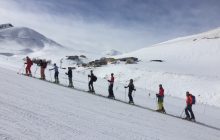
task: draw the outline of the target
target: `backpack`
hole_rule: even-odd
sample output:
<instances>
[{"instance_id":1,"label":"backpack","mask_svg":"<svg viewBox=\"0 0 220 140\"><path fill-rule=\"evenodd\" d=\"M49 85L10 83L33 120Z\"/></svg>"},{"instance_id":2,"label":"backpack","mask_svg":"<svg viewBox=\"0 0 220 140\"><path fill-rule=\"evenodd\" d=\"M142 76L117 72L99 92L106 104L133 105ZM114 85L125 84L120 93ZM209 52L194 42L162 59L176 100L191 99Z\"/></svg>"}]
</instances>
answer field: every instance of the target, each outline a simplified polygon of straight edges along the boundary
<instances>
[{"instance_id":1,"label":"backpack","mask_svg":"<svg viewBox=\"0 0 220 140\"><path fill-rule=\"evenodd\" d=\"M195 96L191 94L192 100L192 104L195 104L196 102L196 97Z\"/></svg>"},{"instance_id":2,"label":"backpack","mask_svg":"<svg viewBox=\"0 0 220 140\"><path fill-rule=\"evenodd\" d=\"M94 75L92 79L94 83L95 82L97 81L97 77Z\"/></svg>"}]
</instances>

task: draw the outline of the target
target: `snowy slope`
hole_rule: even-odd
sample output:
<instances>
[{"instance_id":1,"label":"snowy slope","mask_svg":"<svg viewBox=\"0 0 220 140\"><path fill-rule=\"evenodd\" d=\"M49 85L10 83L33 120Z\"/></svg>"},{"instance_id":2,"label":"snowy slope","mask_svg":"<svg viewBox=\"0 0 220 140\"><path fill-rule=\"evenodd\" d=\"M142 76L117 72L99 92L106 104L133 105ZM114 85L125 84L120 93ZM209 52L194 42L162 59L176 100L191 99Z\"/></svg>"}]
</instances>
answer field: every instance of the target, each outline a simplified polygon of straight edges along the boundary
<instances>
[{"instance_id":1,"label":"snowy slope","mask_svg":"<svg viewBox=\"0 0 220 140\"><path fill-rule=\"evenodd\" d=\"M143 61L145 62L149 62L151 60L164 60L166 65L169 66L164 70L171 72L175 73L174 72L178 73L187 74L214 76L214 77L219 75L220 73L219 68L220 70L220 66L216 65L220 63L220 58L219 60L220 52L220 28L214 30L200 34L187 37L184 37L176 39L155 45L151 47L149 47L127 54L124 55L127 56L135 56L139 58Z\"/></svg>"},{"instance_id":2,"label":"snowy slope","mask_svg":"<svg viewBox=\"0 0 220 140\"><path fill-rule=\"evenodd\" d=\"M220 107L220 76L219 78L220 72L220 52L220 28L214 30L196 35L185 37L180 38L169 41L162 43L126 54L118 56L118 58L131 56L136 57L140 59L139 63L135 65L110 65L106 67L100 68L97 70L100 77L104 77L106 73L115 72L117 80L123 83L131 78L135 79L136 86L145 89L149 89L155 91L159 84L163 84L165 88L165 95L171 95L175 97L185 98L185 92L188 91L195 95L200 103L208 104ZM162 60L165 62L153 62L150 60Z\"/></svg>"},{"instance_id":3,"label":"snowy slope","mask_svg":"<svg viewBox=\"0 0 220 140\"><path fill-rule=\"evenodd\" d=\"M117 65L108 65L108 66L96 69L96 75L102 79L112 72L115 73L116 81L124 85L131 78L135 79L135 86L145 91L147 90L156 91L159 84L163 84L166 95L170 95L174 97L185 98L185 92L189 91L197 97L197 101L201 103L220 107L220 76L219 78L220 72L219 60L220 52L220 28L214 30L196 35L180 38L172 40L126 54L115 57L123 57L132 56L137 57L141 60L138 64L132 65L127 65L123 64ZM48 60L52 60L52 63L56 63L60 66L62 65L60 60L71 55L86 55L88 59L86 59L87 62L103 56L102 52L92 53L95 51L93 47L91 50L79 51L82 48L76 46L68 47L63 47L33 30L28 28L15 27L10 29L0 30L0 37L1 40L0 45L0 66L11 69L17 72L24 67L22 59L28 54L31 58L35 57L44 58ZM162 63L150 61L155 59L165 61ZM71 62L64 62L64 66L68 66L72 64ZM78 70L82 72L88 72L88 70L79 68Z\"/></svg>"},{"instance_id":4,"label":"snowy slope","mask_svg":"<svg viewBox=\"0 0 220 140\"><path fill-rule=\"evenodd\" d=\"M135 79L135 86L145 91L147 90L156 91L159 84L163 84L166 95L170 95L174 97L185 98L185 92L189 91L197 97L197 101L201 103L220 107L220 76L219 78L220 70L219 64L220 48L220 28L214 30L196 35L176 39L165 42L133 52L115 57L123 57L132 56L137 57L141 60L138 64L132 65L127 65L123 64L117 65L108 65L108 66L96 69L96 75L102 79L111 73L115 73L116 81L124 85L131 78ZM72 48L63 47L58 45L49 39L31 29L14 27L9 29L1 30L0 35L1 42L0 43L0 66L16 71L20 71L23 67L23 58L28 54L21 54L21 49L24 52L31 50L28 55L31 57L37 57L52 60L52 63L56 63L60 66L62 65L60 60L66 56L83 54L87 56L87 62L103 56L101 52L93 53L88 53L94 51L94 49L84 51L86 52L77 51L77 46L73 46ZM155 59L165 61L162 63L150 61ZM64 61L64 66L70 65L73 63ZM88 72L87 69L83 69L79 68L78 70L82 72ZM27 40L23 40L23 38L28 38Z\"/></svg>"},{"instance_id":5,"label":"snowy slope","mask_svg":"<svg viewBox=\"0 0 220 140\"><path fill-rule=\"evenodd\" d=\"M18 75L12 71L1 68L0 71L0 86L1 90L0 97L0 139L17 140L26 140L45 139L49 140L72 139L109 140L134 139L159 140L205 140L209 139L214 140L218 140L220 136L219 131L205 127L158 113L149 111L121 103L111 100L101 98L91 95L45 82L31 78ZM217 109L207 107L207 110L214 109L214 112L206 114L205 120L209 122L211 121L220 122L219 120L220 111ZM213 120L212 116L216 116L217 118ZM117 99L120 96L116 94ZM76 82L74 86L78 86Z\"/></svg>"}]
</instances>

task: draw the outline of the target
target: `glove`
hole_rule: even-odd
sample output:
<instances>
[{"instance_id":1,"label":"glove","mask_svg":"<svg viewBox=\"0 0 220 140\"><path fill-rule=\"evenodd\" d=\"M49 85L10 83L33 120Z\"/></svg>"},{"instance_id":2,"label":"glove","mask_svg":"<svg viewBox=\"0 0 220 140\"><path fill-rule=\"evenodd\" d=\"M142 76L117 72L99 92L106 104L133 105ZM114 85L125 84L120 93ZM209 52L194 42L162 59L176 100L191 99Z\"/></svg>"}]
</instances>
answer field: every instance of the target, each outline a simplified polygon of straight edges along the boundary
<instances>
[{"instance_id":1,"label":"glove","mask_svg":"<svg viewBox=\"0 0 220 140\"><path fill-rule=\"evenodd\" d=\"M123 87L126 88L126 86Z\"/></svg>"},{"instance_id":2,"label":"glove","mask_svg":"<svg viewBox=\"0 0 220 140\"><path fill-rule=\"evenodd\" d=\"M136 91L136 89L133 90Z\"/></svg>"}]
</instances>

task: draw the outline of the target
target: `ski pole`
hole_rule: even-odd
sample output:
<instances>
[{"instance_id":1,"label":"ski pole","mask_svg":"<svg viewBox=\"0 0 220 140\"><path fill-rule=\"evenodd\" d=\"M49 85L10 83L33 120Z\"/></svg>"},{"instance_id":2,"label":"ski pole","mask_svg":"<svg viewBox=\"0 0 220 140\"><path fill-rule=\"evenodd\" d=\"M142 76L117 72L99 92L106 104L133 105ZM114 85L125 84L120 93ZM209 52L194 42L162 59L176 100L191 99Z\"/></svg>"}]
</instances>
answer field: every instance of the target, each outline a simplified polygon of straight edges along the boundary
<instances>
[{"instance_id":1,"label":"ski pole","mask_svg":"<svg viewBox=\"0 0 220 140\"><path fill-rule=\"evenodd\" d=\"M70 85L69 78L70 77L66 78L66 81L67 85L71 86Z\"/></svg>"},{"instance_id":2,"label":"ski pole","mask_svg":"<svg viewBox=\"0 0 220 140\"><path fill-rule=\"evenodd\" d=\"M134 89L133 98L135 97L135 91Z\"/></svg>"},{"instance_id":3,"label":"ski pole","mask_svg":"<svg viewBox=\"0 0 220 140\"><path fill-rule=\"evenodd\" d=\"M126 100L126 87L125 89L125 102Z\"/></svg>"},{"instance_id":4,"label":"ski pole","mask_svg":"<svg viewBox=\"0 0 220 140\"><path fill-rule=\"evenodd\" d=\"M22 73L24 73L25 68L25 64L24 64L22 69Z\"/></svg>"},{"instance_id":5,"label":"ski pole","mask_svg":"<svg viewBox=\"0 0 220 140\"><path fill-rule=\"evenodd\" d=\"M157 98L158 98L156 93L156 97L155 100L157 105L157 109L159 109L159 106Z\"/></svg>"},{"instance_id":6,"label":"ski pole","mask_svg":"<svg viewBox=\"0 0 220 140\"><path fill-rule=\"evenodd\" d=\"M207 101L204 105L204 109L203 114L205 114L207 103Z\"/></svg>"},{"instance_id":7,"label":"ski pole","mask_svg":"<svg viewBox=\"0 0 220 140\"><path fill-rule=\"evenodd\" d=\"M89 84L88 88L90 89L88 89L90 92L91 86L90 88L89 78L88 76L88 86Z\"/></svg>"},{"instance_id":8,"label":"ski pole","mask_svg":"<svg viewBox=\"0 0 220 140\"><path fill-rule=\"evenodd\" d=\"M182 119L182 115L185 109L184 108L180 116Z\"/></svg>"},{"instance_id":9,"label":"ski pole","mask_svg":"<svg viewBox=\"0 0 220 140\"><path fill-rule=\"evenodd\" d=\"M51 72L49 69L50 73L50 80L52 83L52 79Z\"/></svg>"},{"instance_id":10,"label":"ski pole","mask_svg":"<svg viewBox=\"0 0 220 140\"><path fill-rule=\"evenodd\" d=\"M25 68L25 64L24 63L20 69L19 69L17 73L19 74L23 74L24 68Z\"/></svg>"},{"instance_id":11,"label":"ski pole","mask_svg":"<svg viewBox=\"0 0 220 140\"><path fill-rule=\"evenodd\" d=\"M36 75L36 73L38 69L38 67L37 65L34 73L34 78Z\"/></svg>"}]
</instances>

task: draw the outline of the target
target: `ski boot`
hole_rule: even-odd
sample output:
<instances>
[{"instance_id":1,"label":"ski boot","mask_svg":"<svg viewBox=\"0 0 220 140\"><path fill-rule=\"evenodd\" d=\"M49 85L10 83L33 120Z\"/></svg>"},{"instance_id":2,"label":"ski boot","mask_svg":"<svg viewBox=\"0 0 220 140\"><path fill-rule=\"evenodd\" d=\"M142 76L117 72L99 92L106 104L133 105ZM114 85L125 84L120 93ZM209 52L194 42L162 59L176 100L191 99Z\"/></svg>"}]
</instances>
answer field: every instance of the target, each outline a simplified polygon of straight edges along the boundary
<instances>
[{"instance_id":1,"label":"ski boot","mask_svg":"<svg viewBox=\"0 0 220 140\"><path fill-rule=\"evenodd\" d=\"M127 102L130 104L133 104L134 106L134 102L132 101Z\"/></svg>"},{"instance_id":2,"label":"ski boot","mask_svg":"<svg viewBox=\"0 0 220 140\"><path fill-rule=\"evenodd\" d=\"M115 97L113 96L108 96L109 99L115 99Z\"/></svg>"},{"instance_id":3,"label":"ski boot","mask_svg":"<svg viewBox=\"0 0 220 140\"><path fill-rule=\"evenodd\" d=\"M190 121L191 120L190 117L187 116L184 118L183 119Z\"/></svg>"},{"instance_id":4,"label":"ski boot","mask_svg":"<svg viewBox=\"0 0 220 140\"><path fill-rule=\"evenodd\" d=\"M196 122L195 118L191 118L189 119L193 122Z\"/></svg>"}]
</instances>

